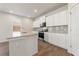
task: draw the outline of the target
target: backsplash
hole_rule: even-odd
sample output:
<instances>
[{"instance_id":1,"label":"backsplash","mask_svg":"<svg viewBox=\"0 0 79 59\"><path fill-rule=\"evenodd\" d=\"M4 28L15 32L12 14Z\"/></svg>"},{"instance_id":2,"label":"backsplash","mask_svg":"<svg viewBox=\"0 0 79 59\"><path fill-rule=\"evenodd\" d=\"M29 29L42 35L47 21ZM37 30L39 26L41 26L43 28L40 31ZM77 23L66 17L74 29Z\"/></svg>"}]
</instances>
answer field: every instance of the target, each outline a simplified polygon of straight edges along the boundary
<instances>
[{"instance_id":1,"label":"backsplash","mask_svg":"<svg viewBox=\"0 0 79 59\"><path fill-rule=\"evenodd\" d=\"M59 26L54 26L48 27L48 31L54 33L60 33L67 34L68 32L68 25L61 25Z\"/></svg>"}]
</instances>

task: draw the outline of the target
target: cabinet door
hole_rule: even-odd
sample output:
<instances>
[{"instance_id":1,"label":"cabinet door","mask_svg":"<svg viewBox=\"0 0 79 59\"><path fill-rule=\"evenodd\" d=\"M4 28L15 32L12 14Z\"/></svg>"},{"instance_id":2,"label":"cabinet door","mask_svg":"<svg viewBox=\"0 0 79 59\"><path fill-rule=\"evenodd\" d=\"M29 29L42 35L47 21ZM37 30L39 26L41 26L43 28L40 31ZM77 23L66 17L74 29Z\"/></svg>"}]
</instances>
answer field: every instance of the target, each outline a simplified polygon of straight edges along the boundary
<instances>
[{"instance_id":1,"label":"cabinet door","mask_svg":"<svg viewBox=\"0 0 79 59\"><path fill-rule=\"evenodd\" d=\"M33 27L40 27L40 23L39 19L33 22Z\"/></svg>"},{"instance_id":2,"label":"cabinet door","mask_svg":"<svg viewBox=\"0 0 79 59\"><path fill-rule=\"evenodd\" d=\"M71 9L71 40L72 50L74 50L75 54L78 55L79 55L79 4L77 5Z\"/></svg>"},{"instance_id":3,"label":"cabinet door","mask_svg":"<svg viewBox=\"0 0 79 59\"><path fill-rule=\"evenodd\" d=\"M26 51L24 46L25 46L24 42L25 44L25 39L24 41L22 37L21 37L19 38L11 39L14 41L9 41L9 55L12 56L16 56L14 55L19 56L21 56L26 54Z\"/></svg>"},{"instance_id":4,"label":"cabinet door","mask_svg":"<svg viewBox=\"0 0 79 59\"><path fill-rule=\"evenodd\" d=\"M59 19L59 13L54 14L55 17L54 22L55 24L53 25L58 26L60 22Z\"/></svg>"},{"instance_id":5,"label":"cabinet door","mask_svg":"<svg viewBox=\"0 0 79 59\"><path fill-rule=\"evenodd\" d=\"M58 34L58 38L56 39L58 39L57 44L58 42L58 46L59 46L66 49L66 43L65 34Z\"/></svg>"},{"instance_id":6,"label":"cabinet door","mask_svg":"<svg viewBox=\"0 0 79 59\"><path fill-rule=\"evenodd\" d=\"M55 36L55 34L53 32L51 35L51 39L50 43L53 44L54 44Z\"/></svg>"},{"instance_id":7,"label":"cabinet door","mask_svg":"<svg viewBox=\"0 0 79 59\"><path fill-rule=\"evenodd\" d=\"M55 25L67 25L67 24L66 21L67 23L66 19L67 21L66 16L66 10L59 12L55 14Z\"/></svg>"},{"instance_id":8,"label":"cabinet door","mask_svg":"<svg viewBox=\"0 0 79 59\"><path fill-rule=\"evenodd\" d=\"M67 13L65 9L64 11L60 12L59 15L59 22L60 20L59 25L67 25L66 20L66 13Z\"/></svg>"},{"instance_id":9,"label":"cabinet door","mask_svg":"<svg viewBox=\"0 0 79 59\"><path fill-rule=\"evenodd\" d=\"M53 32L52 37L52 44L57 45L58 47L58 42L57 44L58 39L56 38L58 38L55 32L54 34Z\"/></svg>"},{"instance_id":10,"label":"cabinet door","mask_svg":"<svg viewBox=\"0 0 79 59\"><path fill-rule=\"evenodd\" d=\"M54 26L54 15L49 15L51 16L47 16L46 19L46 26Z\"/></svg>"},{"instance_id":11,"label":"cabinet door","mask_svg":"<svg viewBox=\"0 0 79 59\"><path fill-rule=\"evenodd\" d=\"M41 23L45 22L45 16L41 16L43 17L40 17L40 23L43 24Z\"/></svg>"},{"instance_id":12,"label":"cabinet door","mask_svg":"<svg viewBox=\"0 0 79 59\"><path fill-rule=\"evenodd\" d=\"M57 45L57 42L56 44L57 40L56 39L57 37L55 33L49 33L49 38L48 42L52 44Z\"/></svg>"},{"instance_id":13,"label":"cabinet door","mask_svg":"<svg viewBox=\"0 0 79 59\"><path fill-rule=\"evenodd\" d=\"M46 26L51 26L50 20L51 22L51 18L52 17L48 16L46 18Z\"/></svg>"},{"instance_id":14,"label":"cabinet door","mask_svg":"<svg viewBox=\"0 0 79 59\"><path fill-rule=\"evenodd\" d=\"M66 43L65 34L61 34L53 33L51 34L51 38L49 42L52 44L56 45L62 48L65 48L66 50Z\"/></svg>"},{"instance_id":15,"label":"cabinet door","mask_svg":"<svg viewBox=\"0 0 79 59\"><path fill-rule=\"evenodd\" d=\"M49 37L48 42L52 44L52 33L49 33Z\"/></svg>"},{"instance_id":16,"label":"cabinet door","mask_svg":"<svg viewBox=\"0 0 79 59\"><path fill-rule=\"evenodd\" d=\"M36 23L37 27L40 27L40 20L38 19Z\"/></svg>"},{"instance_id":17,"label":"cabinet door","mask_svg":"<svg viewBox=\"0 0 79 59\"><path fill-rule=\"evenodd\" d=\"M31 56L38 52L38 42L37 37L38 39L37 35L32 35L34 36L21 37L16 38L12 39L9 40L9 55L12 56Z\"/></svg>"},{"instance_id":18,"label":"cabinet door","mask_svg":"<svg viewBox=\"0 0 79 59\"><path fill-rule=\"evenodd\" d=\"M48 33L44 33L44 39L47 43L48 41L49 37L48 39Z\"/></svg>"},{"instance_id":19,"label":"cabinet door","mask_svg":"<svg viewBox=\"0 0 79 59\"><path fill-rule=\"evenodd\" d=\"M45 16L43 16L41 17L36 19L33 24L33 27L40 27L41 24L45 22Z\"/></svg>"},{"instance_id":20,"label":"cabinet door","mask_svg":"<svg viewBox=\"0 0 79 59\"><path fill-rule=\"evenodd\" d=\"M33 25L34 28L36 26L36 22L34 20Z\"/></svg>"}]
</instances>

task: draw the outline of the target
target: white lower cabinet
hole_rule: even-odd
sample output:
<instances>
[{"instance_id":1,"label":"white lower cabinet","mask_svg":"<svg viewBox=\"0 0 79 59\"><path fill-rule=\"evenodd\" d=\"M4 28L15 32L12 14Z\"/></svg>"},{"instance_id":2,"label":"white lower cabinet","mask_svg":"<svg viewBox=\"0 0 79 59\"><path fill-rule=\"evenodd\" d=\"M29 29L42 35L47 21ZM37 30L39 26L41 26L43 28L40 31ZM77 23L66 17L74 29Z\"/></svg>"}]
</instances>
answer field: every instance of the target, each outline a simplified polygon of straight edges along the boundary
<instances>
[{"instance_id":1,"label":"white lower cabinet","mask_svg":"<svg viewBox=\"0 0 79 59\"><path fill-rule=\"evenodd\" d=\"M53 33L52 36L52 44L57 45L57 37L55 33Z\"/></svg>"},{"instance_id":2,"label":"white lower cabinet","mask_svg":"<svg viewBox=\"0 0 79 59\"><path fill-rule=\"evenodd\" d=\"M67 46L66 36L67 38L66 34L62 34L54 33L47 33L46 37L47 35L47 39L45 36L45 41L50 42L48 43L53 44L62 48L67 49L67 48L66 44Z\"/></svg>"},{"instance_id":3,"label":"white lower cabinet","mask_svg":"<svg viewBox=\"0 0 79 59\"><path fill-rule=\"evenodd\" d=\"M52 33L50 33L46 32L45 34L44 32L44 40L47 42L52 43Z\"/></svg>"},{"instance_id":4,"label":"white lower cabinet","mask_svg":"<svg viewBox=\"0 0 79 59\"><path fill-rule=\"evenodd\" d=\"M33 37L31 34L30 36L26 36L13 38L9 40L9 56L31 56L37 53L38 51L38 40L36 39L38 39L37 35L33 35Z\"/></svg>"},{"instance_id":5,"label":"white lower cabinet","mask_svg":"<svg viewBox=\"0 0 79 59\"><path fill-rule=\"evenodd\" d=\"M66 49L66 43L65 34L57 34L56 37L57 35L56 41L58 42L56 42L58 46Z\"/></svg>"},{"instance_id":6,"label":"white lower cabinet","mask_svg":"<svg viewBox=\"0 0 79 59\"><path fill-rule=\"evenodd\" d=\"M53 41L52 34L53 33L48 33L49 35L48 34L49 37L48 42L52 44L52 39Z\"/></svg>"},{"instance_id":7,"label":"white lower cabinet","mask_svg":"<svg viewBox=\"0 0 79 59\"><path fill-rule=\"evenodd\" d=\"M45 32L44 35L44 39L47 43L49 38L48 32Z\"/></svg>"}]
</instances>

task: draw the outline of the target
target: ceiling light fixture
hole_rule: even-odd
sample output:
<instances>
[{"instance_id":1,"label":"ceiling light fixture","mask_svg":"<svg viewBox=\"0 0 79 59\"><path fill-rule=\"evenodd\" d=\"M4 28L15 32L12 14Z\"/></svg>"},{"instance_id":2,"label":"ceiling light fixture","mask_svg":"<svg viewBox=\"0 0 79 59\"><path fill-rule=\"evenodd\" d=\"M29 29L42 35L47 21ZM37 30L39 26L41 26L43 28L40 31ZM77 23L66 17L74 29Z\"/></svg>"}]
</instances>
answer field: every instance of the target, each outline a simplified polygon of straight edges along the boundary
<instances>
[{"instance_id":1,"label":"ceiling light fixture","mask_svg":"<svg viewBox=\"0 0 79 59\"><path fill-rule=\"evenodd\" d=\"M36 9L33 11L36 13L39 11Z\"/></svg>"},{"instance_id":2,"label":"ceiling light fixture","mask_svg":"<svg viewBox=\"0 0 79 59\"><path fill-rule=\"evenodd\" d=\"M13 11L8 11L11 13L13 13Z\"/></svg>"}]
</instances>

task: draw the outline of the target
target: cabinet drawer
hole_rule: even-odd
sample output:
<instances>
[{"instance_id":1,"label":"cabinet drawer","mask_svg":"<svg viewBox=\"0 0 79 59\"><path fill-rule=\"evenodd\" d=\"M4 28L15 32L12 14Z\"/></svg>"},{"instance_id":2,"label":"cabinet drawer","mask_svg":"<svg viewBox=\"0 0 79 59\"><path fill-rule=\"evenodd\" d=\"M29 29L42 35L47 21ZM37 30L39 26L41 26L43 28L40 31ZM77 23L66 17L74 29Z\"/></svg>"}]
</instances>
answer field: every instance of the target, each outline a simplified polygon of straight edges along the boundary
<instances>
[{"instance_id":1,"label":"cabinet drawer","mask_svg":"<svg viewBox=\"0 0 79 59\"><path fill-rule=\"evenodd\" d=\"M48 42L49 37L48 39L48 33L44 33L44 40Z\"/></svg>"}]
</instances>

